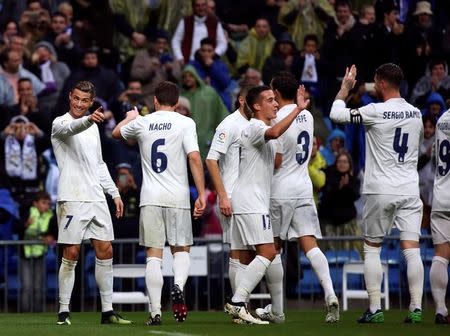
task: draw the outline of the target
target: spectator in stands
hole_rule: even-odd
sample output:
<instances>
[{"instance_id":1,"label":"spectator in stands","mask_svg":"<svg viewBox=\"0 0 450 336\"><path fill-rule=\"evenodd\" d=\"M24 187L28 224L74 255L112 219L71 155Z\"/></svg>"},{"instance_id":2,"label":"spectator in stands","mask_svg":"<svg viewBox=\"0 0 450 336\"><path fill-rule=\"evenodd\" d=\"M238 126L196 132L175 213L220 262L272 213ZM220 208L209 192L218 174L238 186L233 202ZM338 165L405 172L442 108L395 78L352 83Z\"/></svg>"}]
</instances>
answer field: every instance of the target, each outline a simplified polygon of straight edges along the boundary
<instances>
[{"instance_id":1,"label":"spectator in stands","mask_svg":"<svg viewBox=\"0 0 450 336\"><path fill-rule=\"evenodd\" d=\"M423 74L425 72L427 65L433 56L442 54L440 49L442 37L442 31L435 26L433 18L433 14L430 3L426 1L418 1L415 9L412 15L413 17L411 21L406 24L405 31L406 45L408 49L407 53L408 57L406 59L405 74L409 84L412 87Z\"/></svg>"},{"instance_id":2,"label":"spectator in stands","mask_svg":"<svg viewBox=\"0 0 450 336\"><path fill-rule=\"evenodd\" d=\"M253 28L249 32L248 36L242 41L239 47L236 66L241 74L249 67L253 68L261 72L265 61L271 54L275 43L275 39L271 33L269 23L266 18L258 18Z\"/></svg>"},{"instance_id":3,"label":"spectator in stands","mask_svg":"<svg viewBox=\"0 0 450 336\"><path fill-rule=\"evenodd\" d=\"M169 36L167 32L163 30L157 30L150 44L145 48L138 50L131 67L130 77L143 83L142 89L146 104L152 110L154 92L157 85L162 81L166 80L178 83L181 77L181 68L179 64L175 59L169 48Z\"/></svg>"},{"instance_id":4,"label":"spectator in stands","mask_svg":"<svg viewBox=\"0 0 450 336\"><path fill-rule=\"evenodd\" d=\"M351 41L353 62L360 70L358 74L359 78L364 81L369 82L373 81L373 73L376 55L377 55L376 50L374 50L374 40L377 27L376 22L375 9L373 5L369 4L363 4L359 12L359 17L350 32L350 37Z\"/></svg>"},{"instance_id":5,"label":"spectator in stands","mask_svg":"<svg viewBox=\"0 0 450 336\"><path fill-rule=\"evenodd\" d=\"M269 85L271 81L273 76L277 73L283 71L287 71L293 73L296 66L300 61L296 47L288 32L283 32L277 40L274 46L271 54L265 61L262 70L263 83ZM299 76L295 76L297 80Z\"/></svg>"},{"instance_id":6,"label":"spectator in stands","mask_svg":"<svg viewBox=\"0 0 450 336\"><path fill-rule=\"evenodd\" d=\"M15 201L19 204L20 216L23 217L24 213L30 206L35 192L39 191L40 182L39 155L43 148L44 140L44 133L34 123L30 122L27 117L20 115L12 118L8 126L2 131L1 136L2 141L0 149L1 153L0 157L4 159L4 165L6 173L2 179L8 186Z\"/></svg>"},{"instance_id":7,"label":"spectator in stands","mask_svg":"<svg viewBox=\"0 0 450 336\"><path fill-rule=\"evenodd\" d=\"M300 57L299 62L296 62L294 69L294 74L299 81L304 85L316 100L320 106L320 83L319 79L323 71L323 62L318 47L318 39L316 35L306 35L304 39L303 48L300 53Z\"/></svg>"},{"instance_id":8,"label":"spectator in stands","mask_svg":"<svg viewBox=\"0 0 450 336\"><path fill-rule=\"evenodd\" d=\"M33 90L36 95L39 95L45 88L45 84L40 81L34 74L22 67L22 63L23 59L19 52L15 51L10 48L5 48L0 54L0 64L1 66L0 73L3 73L8 80L14 91L14 99L17 104L18 100L18 83L19 79L24 78L29 78L33 85Z\"/></svg>"},{"instance_id":9,"label":"spectator in stands","mask_svg":"<svg viewBox=\"0 0 450 336\"><path fill-rule=\"evenodd\" d=\"M0 45L2 46L6 45L10 45L11 40L12 36L17 35L18 33L18 27L16 22L15 21L11 21L6 24L5 28L0 37Z\"/></svg>"},{"instance_id":10,"label":"spectator in stands","mask_svg":"<svg viewBox=\"0 0 450 336\"><path fill-rule=\"evenodd\" d=\"M210 85L215 89L222 99L223 102L229 111L231 110L231 97L228 90L231 80L227 67L225 64L215 52L215 45L213 40L209 38L205 38L200 41L200 47L195 54L195 59L191 62L198 74L206 84Z\"/></svg>"},{"instance_id":11,"label":"spectator in stands","mask_svg":"<svg viewBox=\"0 0 450 336\"><path fill-rule=\"evenodd\" d=\"M81 51L77 42L73 39L71 26L70 27L68 18L61 12L57 12L52 15L49 33L43 38L52 44L55 48L58 60L67 64L70 69L75 69L79 62L79 58Z\"/></svg>"},{"instance_id":12,"label":"spectator in stands","mask_svg":"<svg viewBox=\"0 0 450 336\"><path fill-rule=\"evenodd\" d=\"M450 77L448 74L448 66L446 61L442 59L436 59L431 61L429 65L428 70L424 76L418 81L413 90L411 94L411 103L416 105L420 108L424 108L427 99L431 93L436 92L440 94L446 102L450 97Z\"/></svg>"},{"instance_id":13,"label":"spectator in stands","mask_svg":"<svg viewBox=\"0 0 450 336\"><path fill-rule=\"evenodd\" d=\"M145 105L143 92L141 82L137 80L130 80L127 86L127 89L121 93L117 99L117 101L113 103L111 107L111 111L114 115L114 119L118 122L124 119L128 111L133 109L136 106L141 115L145 115L149 113L149 108Z\"/></svg>"},{"instance_id":14,"label":"spectator in stands","mask_svg":"<svg viewBox=\"0 0 450 336\"><path fill-rule=\"evenodd\" d=\"M422 222L422 228L429 228L431 209L433 194L433 188L435 173L435 163L432 162L432 152L435 139L436 119L431 115L422 117L424 128L424 139L419 149L418 167L420 196L424 206Z\"/></svg>"},{"instance_id":15,"label":"spectator in stands","mask_svg":"<svg viewBox=\"0 0 450 336\"><path fill-rule=\"evenodd\" d=\"M32 71L33 67L31 60L31 52L25 48L25 39L22 34L17 34L11 37L9 46L12 50L16 51L21 55L22 61L22 66L28 70Z\"/></svg>"},{"instance_id":16,"label":"spectator in stands","mask_svg":"<svg viewBox=\"0 0 450 336\"><path fill-rule=\"evenodd\" d=\"M2 129L8 125L13 117L20 115L26 117L30 123L31 122L35 124L48 135L49 133L51 121L38 107L38 100L34 94L31 81L27 78L21 78L18 83L18 89L19 99L18 103L8 107L5 107L0 116L0 129Z\"/></svg>"},{"instance_id":17,"label":"spectator in stands","mask_svg":"<svg viewBox=\"0 0 450 336\"><path fill-rule=\"evenodd\" d=\"M321 220L321 225L325 236L359 236L361 232L356 222L356 209L354 202L360 198L360 181L353 174L352 160L350 156L347 152L343 151L336 158L336 162L326 170L326 183L322 190L322 195L319 207L319 216ZM357 249L362 252L362 242L348 242L330 243L330 246L335 249Z\"/></svg>"},{"instance_id":18,"label":"spectator in stands","mask_svg":"<svg viewBox=\"0 0 450 336\"><path fill-rule=\"evenodd\" d=\"M311 158L308 165L308 172L312 182L314 199L317 207L319 203L319 193L325 184L326 180L325 169L327 166L325 160L318 149L319 145L318 140L315 135L313 138L313 144L311 154Z\"/></svg>"},{"instance_id":19,"label":"spectator in stands","mask_svg":"<svg viewBox=\"0 0 450 336\"><path fill-rule=\"evenodd\" d=\"M175 111L183 115L188 117L192 117L190 110L191 110L191 106L189 100L186 98L182 96L180 96L178 101L178 105Z\"/></svg>"},{"instance_id":20,"label":"spectator in stands","mask_svg":"<svg viewBox=\"0 0 450 336\"><path fill-rule=\"evenodd\" d=\"M54 214L50 207L51 203L50 197L47 192L41 191L36 194L34 198L33 203L28 212L22 219L19 231L19 239L24 240L41 240L42 244L25 245L21 251L20 256L20 272L21 294L21 312L41 312L44 304L43 297L46 290L45 279L45 262L44 258L47 251L47 246L55 244L55 233L51 232L50 222Z\"/></svg>"},{"instance_id":21,"label":"spectator in stands","mask_svg":"<svg viewBox=\"0 0 450 336\"><path fill-rule=\"evenodd\" d=\"M330 134L327 139L325 145L320 150L320 152L326 161L327 166L332 166L335 162L337 156L344 150L345 146L345 133L336 127Z\"/></svg>"},{"instance_id":22,"label":"spectator in stands","mask_svg":"<svg viewBox=\"0 0 450 336\"><path fill-rule=\"evenodd\" d=\"M422 111L422 115L425 116L431 116L436 122L442 114L447 110L445 102L443 98L439 93L435 92L432 92L428 97L425 108Z\"/></svg>"},{"instance_id":23,"label":"spectator in stands","mask_svg":"<svg viewBox=\"0 0 450 336\"><path fill-rule=\"evenodd\" d=\"M123 85L118 76L115 72L105 67L99 63L98 52L96 49L88 49L83 52L80 67L72 72L66 80L60 95L56 106L54 112L59 115L68 111L69 103L68 98L70 90L77 82L84 80L92 82L96 88L96 97L105 103L103 107L105 111L109 109L111 105L117 98L123 90Z\"/></svg>"},{"instance_id":24,"label":"spectator in stands","mask_svg":"<svg viewBox=\"0 0 450 336\"><path fill-rule=\"evenodd\" d=\"M45 89L39 94L39 109L50 125L51 121L51 112L55 106L65 81L71 72L65 63L58 61L56 52L51 43L45 41L41 41L36 43L32 59L33 63L39 67L37 74L38 78L45 84Z\"/></svg>"},{"instance_id":25,"label":"spectator in stands","mask_svg":"<svg viewBox=\"0 0 450 336\"><path fill-rule=\"evenodd\" d=\"M322 42L322 37L328 20L335 17L335 12L331 3L327 0L288 0L280 8L278 19L279 23L285 26L291 35L298 49L303 49L304 36L312 34L318 36L320 46Z\"/></svg>"},{"instance_id":26,"label":"spectator in stands","mask_svg":"<svg viewBox=\"0 0 450 336\"><path fill-rule=\"evenodd\" d=\"M140 194L132 172L132 166L127 163L120 163L115 168L115 178L114 180L121 196L124 207L122 218L112 218L115 238L139 238L139 210ZM114 212L115 208L114 202L110 199L108 199L108 204L111 212ZM130 260L127 262L133 262L134 256L130 256Z\"/></svg>"},{"instance_id":27,"label":"spectator in stands","mask_svg":"<svg viewBox=\"0 0 450 336\"><path fill-rule=\"evenodd\" d=\"M216 45L215 52L217 55L221 56L226 52L227 42L222 26L216 16L208 15L207 0L192 0L193 11L193 15L184 17L178 24L171 42L173 52L177 61L181 64L185 64L194 59L195 52L200 48L200 42L203 38L208 37L214 40Z\"/></svg>"},{"instance_id":28,"label":"spectator in stands","mask_svg":"<svg viewBox=\"0 0 450 336\"><path fill-rule=\"evenodd\" d=\"M198 143L202 159L205 159L208 152L211 140L215 132L215 129L220 122L228 115L228 111L217 92L210 86L204 83L197 73L194 67L188 64L183 70L182 81L182 90L180 95L185 97L189 100L191 107L191 111L192 117L197 126Z\"/></svg>"},{"instance_id":29,"label":"spectator in stands","mask_svg":"<svg viewBox=\"0 0 450 336\"><path fill-rule=\"evenodd\" d=\"M48 32L50 28L50 16L48 11L41 6L39 1L34 1L28 4L28 8L22 14L20 19L19 24L20 29L24 36L25 40L25 47L28 51L31 54L36 43L44 38Z\"/></svg>"},{"instance_id":30,"label":"spectator in stands","mask_svg":"<svg viewBox=\"0 0 450 336\"><path fill-rule=\"evenodd\" d=\"M376 51L376 55L374 67L377 67L382 64L388 63L403 64L404 58L405 47L404 26L399 19L399 9L398 4L393 1L388 1L382 6L383 10L383 15L381 16L382 22L376 30L374 40L374 47Z\"/></svg>"}]
</instances>

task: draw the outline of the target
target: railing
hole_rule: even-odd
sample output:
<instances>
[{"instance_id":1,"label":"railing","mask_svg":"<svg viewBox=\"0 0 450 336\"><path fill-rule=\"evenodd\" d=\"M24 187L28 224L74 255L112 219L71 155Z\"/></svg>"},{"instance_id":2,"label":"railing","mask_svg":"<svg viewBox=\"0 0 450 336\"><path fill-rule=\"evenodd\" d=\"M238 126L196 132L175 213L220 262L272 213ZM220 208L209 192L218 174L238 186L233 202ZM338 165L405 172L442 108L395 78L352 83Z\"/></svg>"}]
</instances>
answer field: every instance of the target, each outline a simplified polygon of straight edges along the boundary
<instances>
[{"instance_id":1,"label":"railing","mask_svg":"<svg viewBox=\"0 0 450 336\"><path fill-rule=\"evenodd\" d=\"M206 277L191 277L185 287L188 303L192 309L208 310L222 308L230 293L227 270L228 258L228 247L222 244L221 239L195 238L194 245L207 245L208 272ZM29 294L22 293L20 284L22 261L20 251L25 245L39 244L39 241L0 241L0 312L19 312L24 311L23 299L28 299ZM319 283L304 254L295 246L285 244L283 259L285 270L285 287L289 297L294 296L298 300L289 300L290 307L306 308L323 295ZM71 302L73 311L90 311L100 309L99 297L94 276L95 258L93 250L89 243L82 245L80 256L76 270L76 280ZM399 247L398 236L387 236L383 245L382 260L389 263L391 304L394 308L405 308L408 304L409 296L406 275L406 267ZM43 265L46 286L37 290L43 299L42 302L32 302L34 311L57 311L57 280L60 260L58 246L49 248L46 257L35 261ZM361 241L359 237L345 236L340 237L326 237L319 243L328 259L336 293L340 296L342 279L342 266L347 261L363 259L358 250L328 250L324 247L336 243ZM145 263L145 254L137 239L118 239L113 242L114 250L114 263ZM429 284L429 270L433 254L431 236L426 235L421 237L421 249L425 270L424 305L431 304L431 292ZM145 283L143 279L130 281L120 284L115 282L115 287L118 291L125 287L130 290L144 289ZM349 282L364 289L362 276L356 276ZM168 286L165 284L163 291L163 305L169 301ZM119 307L124 309L141 310L146 308L141 305L127 307ZM170 284L173 279L167 276L164 281ZM265 285L255 290L265 292Z\"/></svg>"}]
</instances>

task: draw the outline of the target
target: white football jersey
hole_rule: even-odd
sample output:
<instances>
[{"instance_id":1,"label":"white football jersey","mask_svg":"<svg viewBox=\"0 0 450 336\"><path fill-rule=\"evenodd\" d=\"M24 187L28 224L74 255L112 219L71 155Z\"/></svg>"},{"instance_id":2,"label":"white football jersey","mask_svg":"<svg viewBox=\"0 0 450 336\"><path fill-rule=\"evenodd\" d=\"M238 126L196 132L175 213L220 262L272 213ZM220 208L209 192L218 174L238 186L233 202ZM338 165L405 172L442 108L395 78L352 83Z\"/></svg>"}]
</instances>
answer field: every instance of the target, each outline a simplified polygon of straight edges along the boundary
<instances>
[{"instance_id":1,"label":"white football jersey","mask_svg":"<svg viewBox=\"0 0 450 336\"><path fill-rule=\"evenodd\" d=\"M362 119L366 132L366 158L363 191L364 194L383 194L419 196L419 188L417 167L419 148L423 138L423 128L421 112L402 98L394 98L382 103L372 103L358 109L352 110L345 107L345 103L341 100L336 100L333 104L330 114L331 119L337 122L345 122L360 123Z\"/></svg>"},{"instance_id":2,"label":"white football jersey","mask_svg":"<svg viewBox=\"0 0 450 336\"><path fill-rule=\"evenodd\" d=\"M274 162L276 147L276 141L266 141L264 134L269 127L263 121L252 118L248 126L242 131L240 139L240 152L239 175L232 193L232 206L234 214L256 213L261 214L269 214L270 189L274 167Z\"/></svg>"},{"instance_id":3,"label":"white football jersey","mask_svg":"<svg viewBox=\"0 0 450 336\"><path fill-rule=\"evenodd\" d=\"M436 125L435 142L436 172L434 183L432 211L449 211L450 207L450 128L450 110L448 110L440 117Z\"/></svg>"},{"instance_id":4,"label":"white football jersey","mask_svg":"<svg viewBox=\"0 0 450 336\"><path fill-rule=\"evenodd\" d=\"M194 151L199 151L195 121L176 112L166 111L157 111L145 116L140 116L121 128L121 133L124 139L138 139L142 163L143 179L140 199L140 206L149 205L178 208L190 209L190 197L187 168L187 155Z\"/></svg>"},{"instance_id":5,"label":"white football jersey","mask_svg":"<svg viewBox=\"0 0 450 336\"><path fill-rule=\"evenodd\" d=\"M277 139L279 143L279 151L282 155L282 164L275 172L273 177L271 191L271 198L278 199L287 199L312 198L312 185L308 170L308 165L312 149L313 140L314 122L312 115L309 111L303 110L296 118L284 134ZM277 123L286 117L296 106L295 104L289 104L280 109L274 122Z\"/></svg>"},{"instance_id":6,"label":"white football jersey","mask_svg":"<svg viewBox=\"0 0 450 336\"><path fill-rule=\"evenodd\" d=\"M239 150L240 146L239 141L242 130L248 126L249 122L238 110L228 116L217 126L215 134L211 144L211 149L223 154L219 161L219 165L222 181L228 196L230 198L237 179L239 171Z\"/></svg>"},{"instance_id":7,"label":"white football jersey","mask_svg":"<svg viewBox=\"0 0 450 336\"><path fill-rule=\"evenodd\" d=\"M114 198L119 196L119 192L110 175L107 167L102 158L100 137L98 128L96 124L89 121L87 116L75 120L68 112L62 116L55 118L52 125L51 141L60 173L58 188L58 201L82 201L86 202L101 201L105 201L104 191L108 193Z\"/></svg>"}]
</instances>

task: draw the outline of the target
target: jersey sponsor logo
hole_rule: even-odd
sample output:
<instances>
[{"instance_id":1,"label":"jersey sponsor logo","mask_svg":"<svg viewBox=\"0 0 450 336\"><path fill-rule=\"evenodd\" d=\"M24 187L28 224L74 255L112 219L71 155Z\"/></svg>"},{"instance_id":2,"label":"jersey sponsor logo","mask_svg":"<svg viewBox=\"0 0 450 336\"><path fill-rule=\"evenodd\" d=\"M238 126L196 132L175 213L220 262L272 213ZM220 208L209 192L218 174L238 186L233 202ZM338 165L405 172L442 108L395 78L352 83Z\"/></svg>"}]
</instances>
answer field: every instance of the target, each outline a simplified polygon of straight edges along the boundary
<instances>
[{"instance_id":1,"label":"jersey sponsor logo","mask_svg":"<svg viewBox=\"0 0 450 336\"><path fill-rule=\"evenodd\" d=\"M383 112L383 119L403 119L418 118L422 118L422 115L420 111L387 111Z\"/></svg>"},{"instance_id":2,"label":"jersey sponsor logo","mask_svg":"<svg viewBox=\"0 0 450 336\"><path fill-rule=\"evenodd\" d=\"M450 130L450 124L446 122L441 122L437 124L437 128L442 131L449 130Z\"/></svg>"},{"instance_id":3,"label":"jersey sponsor logo","mask_svg":"<svg viewBox=\"0 0 450 336\"><path fill-rule=\"evenodd\" d=\"M221 132L219 133L217 138L218 142L224 143L226 139L227 136L225 132Z\"/></svg>"},{"instance_id":4,"label":"jersey sponsor logo","mask_svg":"<svg viewBox=\"0 0 450 336\"><path fill-rule=\"evenodd\" d=\"M171 124L170 122L168 123L152 123L149 125L149 129L150 131L159 130L170 130L171 128Z\"/></svg>"}]
</instances>

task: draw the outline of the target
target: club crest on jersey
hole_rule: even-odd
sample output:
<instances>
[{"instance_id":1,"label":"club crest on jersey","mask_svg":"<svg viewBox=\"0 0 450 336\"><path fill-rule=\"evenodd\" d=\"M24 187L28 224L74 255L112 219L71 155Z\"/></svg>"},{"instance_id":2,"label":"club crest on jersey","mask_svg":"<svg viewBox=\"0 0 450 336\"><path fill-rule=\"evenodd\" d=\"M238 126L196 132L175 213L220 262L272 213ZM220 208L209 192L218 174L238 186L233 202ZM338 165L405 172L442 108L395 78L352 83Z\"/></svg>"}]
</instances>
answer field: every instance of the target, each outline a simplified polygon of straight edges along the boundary
<instances>
[{"instance_id":1,"label":"club crest on jersey","mask_svg":"<svg viewBox=\"0 0 450 336\"><path fill-rule=\"evenodd\" d=\"M227 135L226 137L226 133L222 132L220 133L219 133L218 137L218 141L224 143L226 139Z\"/></svg>"}]
</instances>

